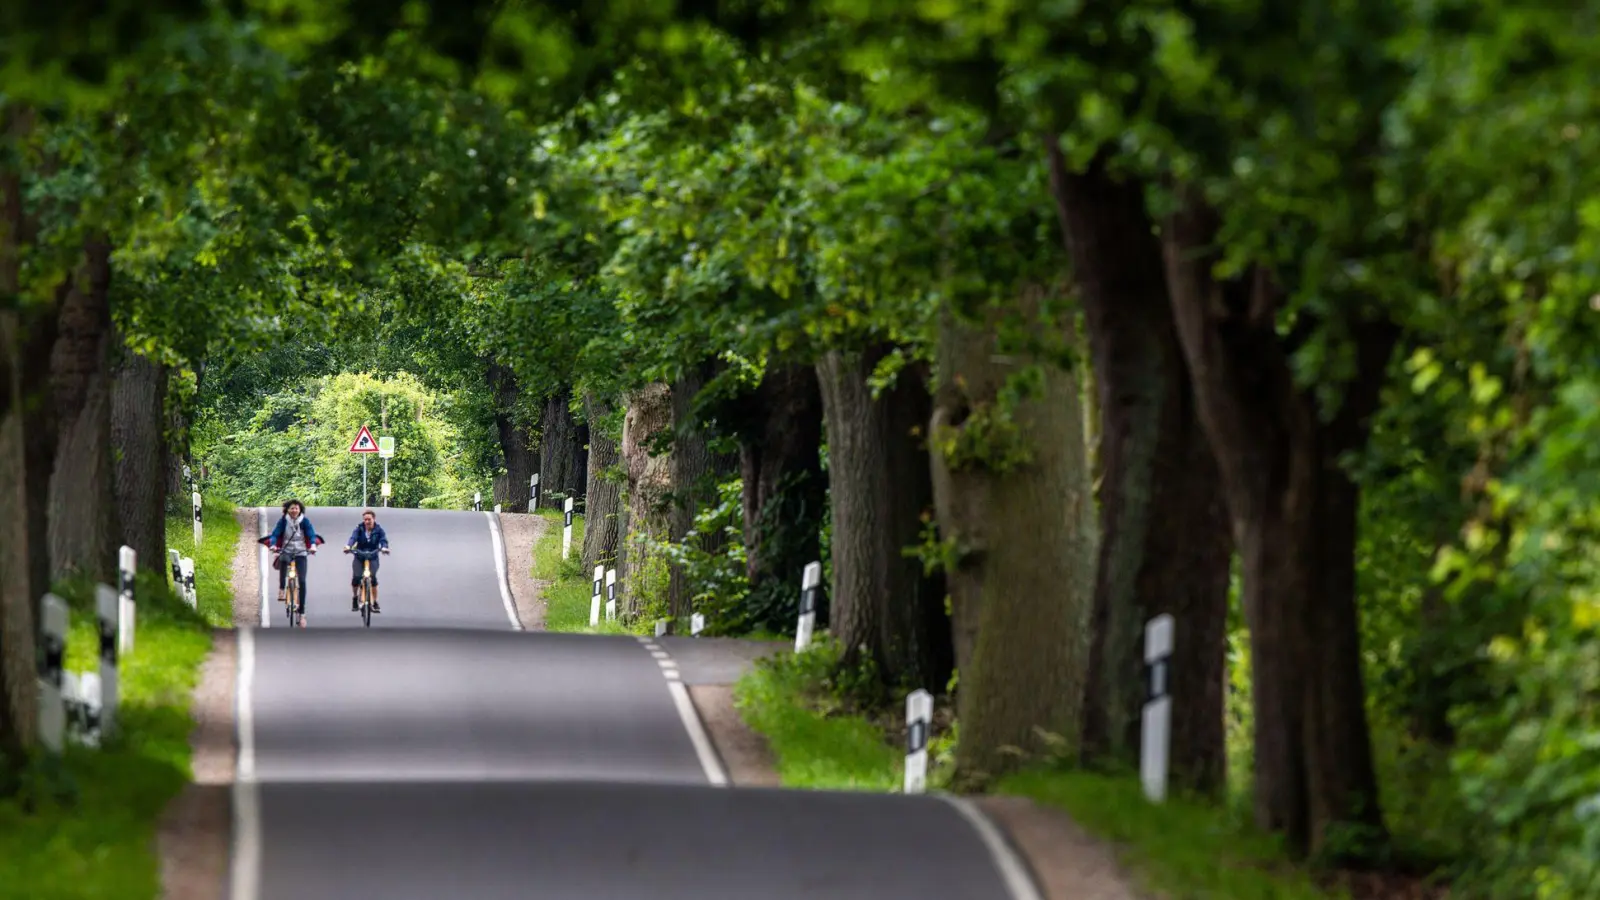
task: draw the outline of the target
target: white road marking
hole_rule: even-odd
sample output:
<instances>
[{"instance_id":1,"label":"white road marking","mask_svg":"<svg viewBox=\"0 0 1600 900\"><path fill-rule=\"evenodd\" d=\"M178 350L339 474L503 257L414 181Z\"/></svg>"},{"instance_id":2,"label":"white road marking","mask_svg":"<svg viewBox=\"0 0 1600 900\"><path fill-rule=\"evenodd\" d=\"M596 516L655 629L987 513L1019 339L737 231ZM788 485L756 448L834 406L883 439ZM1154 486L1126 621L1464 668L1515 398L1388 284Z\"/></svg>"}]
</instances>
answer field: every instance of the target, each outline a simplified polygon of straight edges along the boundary
<instances>
[{"instance_id":1,"label":"white road marking","mask_svg":"<svg viewBox=\"0 0 1600 900\"><path fill-rule=\"evenodd\" d=\"M665 660L670 658L667 652L660 650L652 650L651 655L658 660Z\"/></svg>"},{"instance_id":2,"label":"white road marking","mask_svg":"<svg viewBox=\"0 0 1600 900\"><path fill-rule=\"evenodd\" d=\"M996 826L979 809L966 799L947 795L934 795L955 807L974 829L990 854L991 859L1005 884L1012 900L1042 900L1042 896L1028 868L1017 855Z\"/></svg>"},{"instance_id":3,"label":"white road marking","mask_svg":"<svg viewBox=\"0 0 1600 900\"><path fill-rule=\"evenodd\" d=\"M503 539L497 515L490 511L483 511L489 522L495 562L501 596L508 618L514 630L524 630L517 613L510 593Z\"/></svg>"},{"instance_id":4,"label":"white road marking","mask_svg":"<svg viewBox=\"0 0 1600 900\"><path fill-rule=\"evenodd\" d=\"M728 781L727 777L691 700L686 687L679 681L668 679L667 685L684 726L688 733L702 767L711 785L726 788Z\"/></svg>"},{"instance_id":5,"label":"white road marking","mask_svg":"<svg viewBox=\"0 0 1600 900\"><path fill-rule=\"evenodd\" d=\"M269 612L270 580L269 573L273 571L270 565L269 553L266 545L260 545L259 568L261 572L261 588L260 625L264 628L269 628L272 617ZM258 508L258 536L267 534L267 522L268 514L266 508Z\"/></svg>"},{"instance_id":6,"label":"white road marking","mask_svg":"<svg viewBox=\"0 0 1600 900\"><path fill-rule=\"evenodd\" d=\"M255 774L254 724L253 719L253 683L255 668L253 629L246 627L237 632L238 665L236 695L237 738L239 747L233 791L234 807L234 842L232 863L230 900L256 900L259 894L261 833L259 797Z\"/></svg>"}]
</instances>

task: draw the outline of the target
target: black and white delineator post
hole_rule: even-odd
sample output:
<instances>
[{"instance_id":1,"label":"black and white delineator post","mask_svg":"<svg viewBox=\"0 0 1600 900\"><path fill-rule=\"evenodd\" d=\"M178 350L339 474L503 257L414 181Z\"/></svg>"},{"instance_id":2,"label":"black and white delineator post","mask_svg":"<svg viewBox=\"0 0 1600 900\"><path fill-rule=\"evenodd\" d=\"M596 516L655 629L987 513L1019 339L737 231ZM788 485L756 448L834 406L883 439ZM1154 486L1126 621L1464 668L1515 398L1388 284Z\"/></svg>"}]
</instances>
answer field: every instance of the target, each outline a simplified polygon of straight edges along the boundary
<instances>
[{"instance_id":1,"label":"black and white delineator post","mask_svg":"<svg viewBox=\"0 0 1600 900\"><path fill-rule=\"evenodd\" d=\"M590 617L590 627L599 627L602 604L602 586L605 574L605 567L601 565L596 565L593 571Z\"/></svg>"},{"instance_id":2,"label":"black and white delineator post","mask_svg":"<svg viewBox=\"0 0 1600 900\"><path fill-rule=\"evenodd\" d=\"M180 562L180 582L182 597L192 608L197 608L196 571L195 561L191 558L185 557Z\"/></svg>"},{"instance_id":3,"label":"black and white delineator post","mask_svg":"<svg viewBox=\"0 0 1600 900\"><path fill-rule=\"evenodd\" d=\"M481 492L475 492L473 500L473 511L481 511L482 508L481 503Z\"/></svg>"},{"instance_id":4,"label":"black and white delineator post","mask_svg":"<svg viewBox=\"0 0 1600 900\"><path fill-rule=\"evenodd\" d=\"M64 695L63 668L67 637L69 629L69 611L66 603L52 593L43 597L41 627L43 644L38 666L39 708L38 720L40 740L52 752L59 753L63 749L66 721L66 699Z\"/></svg>"},{"instance_id":5,"label":"black and white delineator post","mask_svg":"<svg viewBox=\"0 0 1600 900\"><path fill-rule=\"evenodd\" d=\"M820 562L814 561L806 565L803 571L801 600L795 646L796 653L808 649L812 639L815 625L817 597L820 591L821 569Z\"/></svg>"},{"instance_id":6,"label":"black and white delineator post","mask_svg":"<svg viewBox=\"0 0 1600 900\"><path fill-rule=\"evenodd\" d=\"M655 627L655 637L659 638L667 634L668 620L664 619L656 620Z\"/></svg>"},{"instance_id":7,"label":"black and white delineator post","mask_svg":"<svg viewBox=\"0 0 1600 900\"><path fill-rule=\"evenodd\" d=\"M499 515L502 511L502 504L497 503L494 507L494 514Z\"/></svg>"},{"instance_id":8,"label":"black and white delineator post","mask_svg":"<svg viewBox=\"0 0 1600 900\"><path fill-rule=\"evenodd\" d=\"M181 587L182 581L180 563L181 565L181 555L179 551L175 549L168 550L172 580L175 587Z\"/></svg>"},{"instance_id":9,"label":"black and white delineator post","mask_svg":"<svg viewBox=\"0 0 1600 900\"><path fill-rule=\"evenodd\" d=\"M1174 645L1175 620L1169 613L1152 618L1146 625L1144 658L1148 675L1148 697L1142 711L1141 746L1141 778L1146 796L1153 802L1161 803L1166 795L1170 738L1171 703L1169 679L1171 657Z\"/></svg>"},{"instance_id":10,"label":"black and white delineator post","mask_svg":"<svg viewBox=\"0 0 1600 900\"><path fill-rule=\"evenodd\" d=\"M119 696L118 659L118 643L120 599L116 591L108 585L98 583L95 588L100 640L99 691L99 702L98 729L102 737L111 735L115 731ZM94 698L88 698L92 708Z\"/></svg>"},{"instance_id":11,"label":"black and white delineator post","mask_svg":"<svg viewBox=\"0 0 1600 900\"><path fill-rule=\"evenodd\" d=\"M607 599L605 607L607 621L614 621L617 617L617 570L613 568L606 571L605 576L606 595Z\"/></svg>"},{"instance_id":12,"label":"black and white delineator post","mask_svg":"<svg viewBox=\"0 0 1600 900\"><path fill-rule=\"evenodd\" d=\"M533 512L538 508L539 494L539 473L532 473L530 484L530 498L528 512Z\"/></svg>"},{"instance_id":13,"label":"black and white delineator post","mask_svg":"<svg viewBox=\"0 0 1600 900\"><path fill-rule=\"evenodd\" d=\"M201 494L197 491L193 491L192 496L193 518L193 527L194 543L197 550L200 546L202 541L202 499Z\"/></svg>"},{"instance_id":14,"label":"black and white delineator post","mask_svg":"<svg viewBox=\"0 0 1600 900\"><path fill-rule=\"evenodd\" d=\"M130 654L134 647L136 615L135 583L137 568L137 553L132 547L122 546L119 553L118 581L120 630L119 635L119 654Z\"/></svg>"},{"instance_id":15,"label":"black and white delineator post","mask_svg":"<svg viewBox=\"0 0 1600 900\"><path fill-rule=\"evenodd\" d=\"M927 747L933 707L932 695L924 689L918 689L907 696L906 705L907 729L907 741L904 771L904 793L909 794L919 794L925 792L927 768Z\"/></svg>"},{"instance_id":16,"label":"black and white delineator post","mask_svg":"<svg viewBox=\"0 0 1600 900\"><path fill-rule=\"evenodd\" d=\"M572 530L574 519L574 498L568 497L563 503L564 519L562 546L562 560L569 558L572 544Z\"/></svg>"},{"instance_id":17,"label":"black and white delineator post","mask_svg":"<svg viewBox=\"0 0 1600 900\"><path fill-rule=\"evenodd\" d=\"M691 615L691 634L698 637L704 629L705 623L705 619L703 614L697 612Z\"/></svg>"}]
</instances>

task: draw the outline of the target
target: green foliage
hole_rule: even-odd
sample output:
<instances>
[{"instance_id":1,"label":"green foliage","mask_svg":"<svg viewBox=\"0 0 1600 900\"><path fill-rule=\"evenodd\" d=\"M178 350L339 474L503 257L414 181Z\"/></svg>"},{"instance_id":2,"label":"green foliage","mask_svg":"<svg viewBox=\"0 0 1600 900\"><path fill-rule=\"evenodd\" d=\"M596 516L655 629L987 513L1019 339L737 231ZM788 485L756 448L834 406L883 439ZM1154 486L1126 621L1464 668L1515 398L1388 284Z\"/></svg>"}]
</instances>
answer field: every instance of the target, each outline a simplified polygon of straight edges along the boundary
<instances>
[{"instance_id":1,"label":"green foliage","mask_svg":"<svg viewBox=\"0 0 1600 900\"><path fill-rule=\"evenodd\" d=\"M363 423L377 436L387 434L396 437L396 454L389 462L393 507L432 505L437 508L462 508L469 504L476 475L462 465L459 433L445 416L455 400L427 390L415 376L402 371L385 377L346 373L314 379L267 398L246 428L227 435L204 452L218 487L248 505L274 505L294 495L311 505L358 506L376 502L384 470L381 460L368 460L368 502L361 501L361 459L347 450ZM388 431L379 427L387 406Z\"/></svg>"},{"instance_id":2,"label":"green foliage","mask_svg":"<svg viewBox=\"0 0 1600 900\"><path fill-rule=\"evenodd\" d=\"M688 583L692 586L691 609L706 616L706 635L744 634L758 622L765 624L748 605L749 587L746 572L746 552L743 542L742 481L736 478L718 485L716 502L702 507L697 511L693 525L681 542L657 541L642 533L635 536L638 544L652 559L659 559L664 566L680 565ZM724 539L723 547L714 553L704 550L701 536L720 534Z\"/></svg>"}]
</instances>

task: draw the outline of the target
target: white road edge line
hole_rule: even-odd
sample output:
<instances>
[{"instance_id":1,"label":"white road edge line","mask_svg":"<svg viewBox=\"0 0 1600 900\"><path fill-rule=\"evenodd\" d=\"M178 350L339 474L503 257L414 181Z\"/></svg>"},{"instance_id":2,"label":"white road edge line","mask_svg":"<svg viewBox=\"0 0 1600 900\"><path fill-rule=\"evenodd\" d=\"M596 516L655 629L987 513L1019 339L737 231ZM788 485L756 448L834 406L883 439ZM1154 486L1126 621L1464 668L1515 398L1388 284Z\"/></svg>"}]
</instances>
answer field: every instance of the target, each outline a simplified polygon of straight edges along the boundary
<instances>
[{"instance_id":1,"label":"white road edge line","mask_svg":"<svg viewBox=\"0 0 1600 900\"><path fill-rule=\"evenodd\" d=\"M483 513L489 522L496 568L501 596L509 620L513 629L519 631L524 630L519 618L510 592L504 544L497 515L486 509Z\"/></svg>"},{"instance_id":2,"label":"white road edge line","mask_svg":"<svg viewBox=\"0 0 1600 900\"><path fill-rule=\"evenodd\" d=\"M269 610L270 582L268 574L271 570L268 550L265 545L260 545L258 567L261 573L260 626L269 629L271 617ZM258 507L258 537L267 533L267 509Z\"/></svg>"},{"instance_id":3,"label":"white road edge line","mask_svg":"<svg viewBox=\"0 0 1600 900\"><path fill-rule=\"evenodd\" d=\"M246 627L238 630L237 647L236 717L239 747L233 791L234 842L231 866L231 888L229 900L257 900L259 892L260 864L260 813L258 788L256 784L253 709L253 682L255 667L253 629Z\"/></svg>"},{"instance_id":4,"label":"white road edge line","mask_svg":"<svg viewBox=\"0 0 1600 900\"><path fill-rule=\"evenodd\" d=\"M682 682L668 679L666 683L680 717L710 784L717 787L727 787L728 780L685 686Z\"/></svg>"},{"instance_id":5,"label":"white road edge line","mask_svg":"<svg viewBox=\"0 0 1600 900\"><path fill-rule=\"evenodd\" d=\"M933 795L955 807L974 829L990 854L991 859L1005 884L1012 900L1042 900L1042 895L1029 868L1020 858L994 823L973 804L964 798L941 794Z\"/></svg>"}]
</instances>

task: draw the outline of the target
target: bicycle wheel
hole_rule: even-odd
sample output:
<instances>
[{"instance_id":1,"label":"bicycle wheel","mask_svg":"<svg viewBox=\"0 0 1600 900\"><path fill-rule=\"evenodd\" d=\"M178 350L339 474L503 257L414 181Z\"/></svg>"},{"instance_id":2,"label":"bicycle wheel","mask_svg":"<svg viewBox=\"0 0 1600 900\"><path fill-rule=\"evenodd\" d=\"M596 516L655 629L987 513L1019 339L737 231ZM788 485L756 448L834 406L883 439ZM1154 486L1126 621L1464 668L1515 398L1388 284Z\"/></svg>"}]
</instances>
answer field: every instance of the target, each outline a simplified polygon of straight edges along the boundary
<instances>
[{"instance_id":1,"label":"bicycle wheel","mask_svg":"<svg viewBox=\"0 0 1600 900\"><path fill-rule=\"evenodd\" d=\"M370 581L364 579L362 587L362 595L361 610L364 626L370 628L372 616L372 589Z\"/></svg>"},{"instance_id":2,"label":"bicycle wheel","mask_svg":"<svg viewBox=\"0 0 1600 900\"><path fill-rule=\"evenodd\" d=\"M297 626L297 610L299 602L299 587L297 579L290 579L286 596L286 608L288 623L291 628Z\"/></svg>"}]
</instances>

